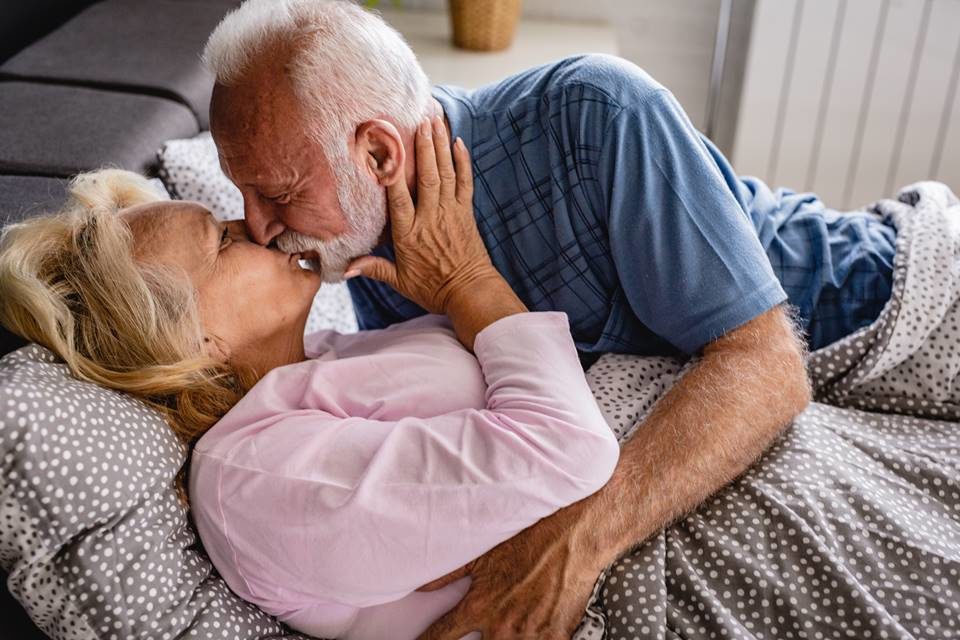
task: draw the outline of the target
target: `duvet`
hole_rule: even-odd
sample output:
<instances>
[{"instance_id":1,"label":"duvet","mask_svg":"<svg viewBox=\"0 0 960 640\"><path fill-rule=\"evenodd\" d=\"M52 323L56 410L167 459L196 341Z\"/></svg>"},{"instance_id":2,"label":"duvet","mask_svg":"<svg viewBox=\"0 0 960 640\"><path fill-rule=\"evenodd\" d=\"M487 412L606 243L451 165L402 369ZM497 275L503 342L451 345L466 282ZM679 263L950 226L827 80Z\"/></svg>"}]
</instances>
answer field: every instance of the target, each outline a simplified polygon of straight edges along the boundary
<instances>
[{"instance_id":1,"label":"duvet","mask_svg":"<svg viewBox=\"0 0 960 640\"><path fill-rule=\"evenodd\" d=\"M749 471L689 515L625 554L599 576L575 640L654 638L960 638L960 388L960 204L942 183L918 183L870 207L874 215L889 216L898 233L892 297L875 323L807 357L816 399ZM588 380L608 422L622 444L631 438L650 406L693 362L607 354L588 371Z\"/></svg>"}]
</instances>

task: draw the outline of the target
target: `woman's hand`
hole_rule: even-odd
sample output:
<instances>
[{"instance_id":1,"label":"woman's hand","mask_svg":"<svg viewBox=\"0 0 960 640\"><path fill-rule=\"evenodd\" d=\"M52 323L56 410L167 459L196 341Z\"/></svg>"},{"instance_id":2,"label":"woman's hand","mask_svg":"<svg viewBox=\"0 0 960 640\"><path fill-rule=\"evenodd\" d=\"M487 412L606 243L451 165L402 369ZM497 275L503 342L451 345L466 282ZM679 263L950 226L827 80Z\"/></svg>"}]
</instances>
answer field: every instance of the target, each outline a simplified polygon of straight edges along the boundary
<instances>
[{"instance_id":1,"label":"woman's hand","mask_svg":"<svg viewBox=\"0 0 960 640\"><path fill-rule=\"evenodd\" d=\"M359 257L349 265L347 276L361 274L387 283L401 294L433 313L448 313L451 298L480 281L491 278L502 279L493 266L477 229L472 206L473 182L469 152L458 137L451 160L449 139L442 115L421 123L416 134L417 202L414 206L404 178L387 187L388 204L396 263L374 256Z\"/></svg>"}]
</instances>

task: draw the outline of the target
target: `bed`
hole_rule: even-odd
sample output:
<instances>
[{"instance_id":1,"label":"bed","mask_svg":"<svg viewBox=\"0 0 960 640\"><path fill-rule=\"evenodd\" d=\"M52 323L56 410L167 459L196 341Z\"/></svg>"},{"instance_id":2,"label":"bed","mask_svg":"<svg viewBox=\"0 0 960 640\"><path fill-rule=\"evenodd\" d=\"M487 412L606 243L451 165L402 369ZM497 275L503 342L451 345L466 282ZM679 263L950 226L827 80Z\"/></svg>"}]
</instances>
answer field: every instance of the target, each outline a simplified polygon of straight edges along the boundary
<instances>
[{"instance_id":1,"label":"bed","mask_svg":"<svg viewBox=\"0 0 960 640\"><path fill-rule=\"evenodd\" d=\"M960 396L955 383L959 368L960 206L946 187L928 182L901 191L899 199L876 203L873 213L891 217L899 228L893 297L876 323L808 357L817 397L755 465L688 516L628 552L599 576L575 639L582 640L641 638L945 638L959 636L960 564ZM303 638L230 592L207 559L185 507L177 501L172 481L187 455L157 413L127 396L75 380L44 348L32 344L0 358L0 457L3 461L0 513L0 560L10 591L49 638ZM606 354L590 367L586 376L611 427L622 442L628 441L652 405L693 362ZM310 326L356 330L345 290L323 287ZM165 149L166 185L174 194L196 197L188 183L200 174L175 168L178 160L195 169L199 160L174 152L209 144L209 137Z\"/></svg>"}]
</instances>

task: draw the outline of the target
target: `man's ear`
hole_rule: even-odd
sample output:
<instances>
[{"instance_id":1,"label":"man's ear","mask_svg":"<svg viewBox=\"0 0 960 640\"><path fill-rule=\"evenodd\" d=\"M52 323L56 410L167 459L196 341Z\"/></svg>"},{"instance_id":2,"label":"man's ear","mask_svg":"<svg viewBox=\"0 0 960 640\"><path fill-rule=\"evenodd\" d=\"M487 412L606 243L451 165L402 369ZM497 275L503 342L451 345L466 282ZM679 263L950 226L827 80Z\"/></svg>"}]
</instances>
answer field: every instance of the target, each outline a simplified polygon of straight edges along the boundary
<instances>
[{"instance_id":1,"label":"man's ear","mask_svg":"<svg viewBox=\"0 0 960 640\"><path fill-rule=\"evenodd\" d=\"M376 180L378 184L385 187L399 180L404 179L405 151L400 133L393 124L385 120L376 119L362 123L357 127L355 137L355 149L358 156L357 160Z\"/></svg>"}]
</instances>

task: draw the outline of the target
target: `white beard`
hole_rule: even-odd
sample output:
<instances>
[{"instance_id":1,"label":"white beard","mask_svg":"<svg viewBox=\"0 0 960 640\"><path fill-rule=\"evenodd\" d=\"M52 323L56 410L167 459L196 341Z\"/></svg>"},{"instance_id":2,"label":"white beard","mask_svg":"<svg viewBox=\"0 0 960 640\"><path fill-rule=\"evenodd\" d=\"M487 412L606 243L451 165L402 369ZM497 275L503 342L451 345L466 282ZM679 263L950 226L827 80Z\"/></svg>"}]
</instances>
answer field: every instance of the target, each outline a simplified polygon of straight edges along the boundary
<instances>
[{"instance_id":1,"label":"white beard","mask_svg":"<svg viewBox=\"0 0 960 640\"><path fill-rule=\"evenodd\" d=\"M315 249L319 257L319 272L323 282L334 283L342 280L348 264L355 258L368 254L375 247L386 222L386 197L384 189L372 181L344 154L339 158L331 158L331 169L336 181L338 200L349 227L347 231L330 240L323 241L287 228L277 238L277 247L289 254Z\"/></svg>"}]
</instances>

